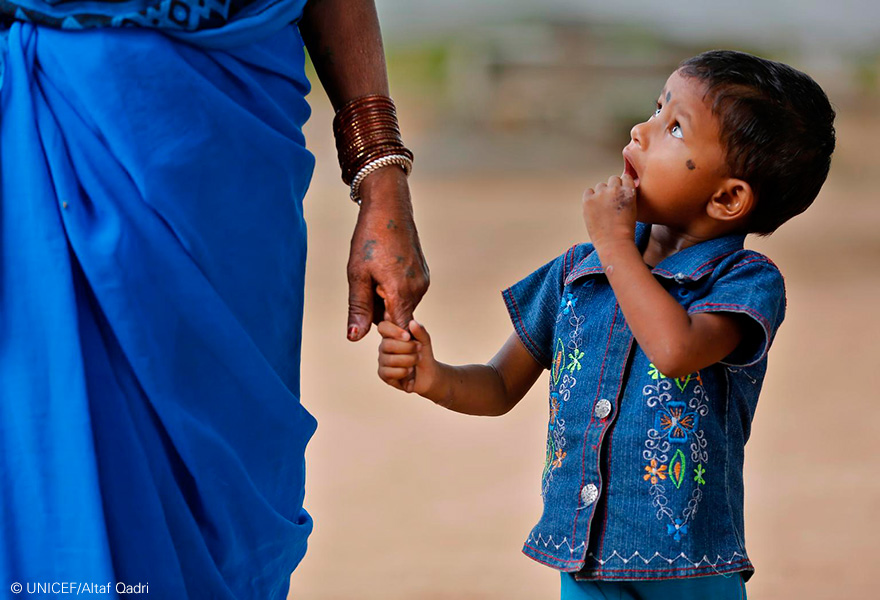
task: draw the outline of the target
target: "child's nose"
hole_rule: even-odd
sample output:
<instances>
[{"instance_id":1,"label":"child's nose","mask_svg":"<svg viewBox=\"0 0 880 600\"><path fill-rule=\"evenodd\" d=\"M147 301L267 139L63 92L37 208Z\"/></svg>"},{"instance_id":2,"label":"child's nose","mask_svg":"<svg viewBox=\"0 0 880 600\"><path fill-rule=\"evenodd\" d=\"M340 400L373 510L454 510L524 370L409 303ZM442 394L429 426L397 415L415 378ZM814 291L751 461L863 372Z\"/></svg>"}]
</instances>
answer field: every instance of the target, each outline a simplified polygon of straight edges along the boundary
<instances>
[{"instance_id":1,"label":"child's nose","mask_svg":"<svg viewBox=\"0 0 880 600\"><path fill-rule=\"evenodd\" d=\"M643 128L647 125L647 121L636 125L632 128L630 133L632 141L639 146L643 146L643 140L645 139L644 130Z\"/></svg>"}]
</instances>

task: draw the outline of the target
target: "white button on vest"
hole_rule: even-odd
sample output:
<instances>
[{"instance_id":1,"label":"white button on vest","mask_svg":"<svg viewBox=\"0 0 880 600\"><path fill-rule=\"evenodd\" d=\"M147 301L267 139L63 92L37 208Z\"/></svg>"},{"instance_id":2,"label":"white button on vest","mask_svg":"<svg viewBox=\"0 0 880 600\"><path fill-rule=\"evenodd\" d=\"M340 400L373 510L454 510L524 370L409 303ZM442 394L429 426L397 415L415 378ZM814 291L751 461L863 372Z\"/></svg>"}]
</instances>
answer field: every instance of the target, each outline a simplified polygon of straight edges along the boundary
<instances>
[{"instance_id":1,"label":"white button on vest","mask_svg":"<svg viewBox=\"0 0 880 600\"><path fill-rule=\"evenodd\" d=\"M594 409L594 413L597 418L602 419L606 418L612 411L612 407L610 402L606 399L600 399L596 404Z\"/></svg>"},{"instance_id":2,"label":"white button on vest","mask_svg":"<svg viewBox=\"0 0 880 600\"><path fill-rule=\"evenodd\" d=\"M585 506L588 506L595 502L598 497L599 493L597 486L591 483L586 485L582 488L581 495L581 499Z\"/></svg>"}]
</instances>

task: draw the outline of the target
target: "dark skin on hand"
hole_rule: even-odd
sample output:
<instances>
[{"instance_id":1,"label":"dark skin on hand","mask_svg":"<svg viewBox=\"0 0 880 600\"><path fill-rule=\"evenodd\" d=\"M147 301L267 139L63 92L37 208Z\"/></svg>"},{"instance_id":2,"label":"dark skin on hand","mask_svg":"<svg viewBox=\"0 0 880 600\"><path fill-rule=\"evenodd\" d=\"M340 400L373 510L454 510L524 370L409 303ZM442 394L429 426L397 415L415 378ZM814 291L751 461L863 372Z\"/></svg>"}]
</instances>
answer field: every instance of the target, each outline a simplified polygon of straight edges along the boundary
<instances>
[{"instance_id":1,"label":"dark skin on hand","mask_svg":"<svg viewBox=\"0 0 880 600\"><path fill-rule=\"evenodd\" d=\"M366 335L372 324L385 319L405 329L412 318L413 312L429 286L429 272L420 244L414 221L409 188L404 171L398 165L377 169L365 178L360 188L362 201L351 243L348 267L349 292L347 334L349 340L358 341ZM310 0L306 6L299 27L307 49L335 111L354 98L370 94L389 94L386 67L378 18L373 0Z\"/></svg>"}]
</instances>

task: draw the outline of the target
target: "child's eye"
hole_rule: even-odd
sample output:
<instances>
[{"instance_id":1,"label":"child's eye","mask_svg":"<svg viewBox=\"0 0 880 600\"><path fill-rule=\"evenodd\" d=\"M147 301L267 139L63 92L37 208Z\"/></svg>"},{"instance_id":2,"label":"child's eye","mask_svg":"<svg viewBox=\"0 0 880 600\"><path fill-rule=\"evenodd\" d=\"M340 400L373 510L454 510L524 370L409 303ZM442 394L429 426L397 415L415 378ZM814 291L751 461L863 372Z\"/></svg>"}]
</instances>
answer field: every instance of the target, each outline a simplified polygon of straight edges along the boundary
<instances>
[{"instance_id":1,"label":"child's eye","mask_svg":"<svg viewBox=\"0 0 880 600\"><path fill-rule=\"evenodd\" d=\"M670 132L672 136L681 139L683 136L682 131L680 125L676 124L672 127L672 128Z\"/></svg>"},{"instance_id":2,"label":"child's eye","mask_svg":"<svg viewBox=\"0 0 880 600\"><path fill-rule=\"evenodd\" d=\"M658 105L655 109L652 116L654 117L659 116L659 115L661 111L661 107Z\"/></svg>"}]
</instances>

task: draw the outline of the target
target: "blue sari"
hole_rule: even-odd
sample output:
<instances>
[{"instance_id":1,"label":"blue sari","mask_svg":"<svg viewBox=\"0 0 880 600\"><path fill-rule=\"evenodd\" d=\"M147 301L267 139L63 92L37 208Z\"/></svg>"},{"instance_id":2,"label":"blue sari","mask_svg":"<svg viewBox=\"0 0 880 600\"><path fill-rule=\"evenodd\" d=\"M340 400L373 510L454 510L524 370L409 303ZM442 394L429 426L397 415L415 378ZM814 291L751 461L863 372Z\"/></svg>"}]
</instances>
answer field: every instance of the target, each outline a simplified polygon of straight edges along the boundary
<instances>
[{"instance_id":1,"label":"blue sari","mask_svg":"<svg viewBox=\"0 0 880 600\"><path fill-rule=\"evenodd\" d=\"M147 584L150 598L285 598L290 574L302 558L313 522L303 509L305 448L316 422L300 403L300 358L306 237L302 203L315 164L300 131L309 114L303 44L295 24L305 0L292 0L281 15L271 12L212 30L170 32L128 27L69 31L16 20L3 35L5 66L0 87L0 529L0 584L20 583L27 598L39 582L74 582L96 597L116 598L123 585Z\"/></svg>"}]
</instances>

